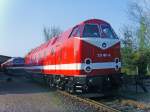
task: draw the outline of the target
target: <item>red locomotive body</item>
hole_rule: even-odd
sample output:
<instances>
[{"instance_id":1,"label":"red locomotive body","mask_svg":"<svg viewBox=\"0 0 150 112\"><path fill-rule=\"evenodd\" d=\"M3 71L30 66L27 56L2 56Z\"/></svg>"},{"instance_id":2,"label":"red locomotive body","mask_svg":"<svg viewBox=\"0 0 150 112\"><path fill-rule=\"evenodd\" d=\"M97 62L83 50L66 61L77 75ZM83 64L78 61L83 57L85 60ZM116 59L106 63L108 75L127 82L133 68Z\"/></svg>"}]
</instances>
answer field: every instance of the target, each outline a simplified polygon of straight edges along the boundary
<instances>
[{"instance_id":1,"label":"red locomotive body","mask_svg":"<svg viewBox=\"0 0 150 112\"><path fill-rule=\"evenodd\" d=\"M108 23L102 20L95 19L91 19L83 22L79 24L58 36L53 38L47 42L36 48L31 51L25 58L26 69L29 71L40 73L47 78L50 86L56 85L62 89L64 88L70 92L86 92L94 88L100 92L104 91L107 87L112 88L120 86L120 73L121 69L120 54L120 41L111 27Z\"/></svg>"}]
</instances>

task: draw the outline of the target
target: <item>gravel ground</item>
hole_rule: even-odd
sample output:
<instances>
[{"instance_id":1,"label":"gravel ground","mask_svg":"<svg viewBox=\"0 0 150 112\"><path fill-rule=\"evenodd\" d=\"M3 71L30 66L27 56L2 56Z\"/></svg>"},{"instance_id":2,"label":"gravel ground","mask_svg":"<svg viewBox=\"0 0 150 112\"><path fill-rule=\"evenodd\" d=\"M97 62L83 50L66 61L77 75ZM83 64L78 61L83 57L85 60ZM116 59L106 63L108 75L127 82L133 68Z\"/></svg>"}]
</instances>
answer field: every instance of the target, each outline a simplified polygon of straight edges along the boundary
<instances>
[{"instance_id":1,"label":"gravel ground","mask_svg":"<svg viewBox=\"0 0 150 112\"><path fill-rule=\"evenodd\" d=\"M120 95L121 95L119 98L117 97L100 100L100 102L102 102L107 105L113 107L111 108L115 108L124 112L150 112L150 83L145 83L147 86L146 87L149 92L148 93L144 92L142 88L138 86L137 87L137 92L136 90L136 86L132 84L131 85L129 84L125 86L127 87L123 87L120 91ZM148 82L150 82L149 80Z\"/></svg>"},{"instance_id":2,"label":"gravel ground","mask_svg":"<svg viewBox=\"0 0 150 112\"><path fill-rule=\"evenodd\" d=\"M95 110L87 105L83 104L80 102L74 101L70 99L57 94L57 91L53 90L48 90L50 89L46 87L46 85L21 77L9 77L5 75L2 73L0 73L1 78L0 79L0 112L80 112L96 112L99 110Z\"/></svg>"},{"instance_id":3,"label":"gravel ground","mask_svg":"<svg viewBox=\"0 0 150 112\"><path fill-rule=\"evenodd\" d=\"M149 91L147 93L143 91L143 89L139 86L137 86L137 92L136 89L136 85L127 85L127 87L124 87L121 91L122 96L124 96L128 97L132 99L134 99L140 102L150 104L150 80L149 82L150 79L148 79L148 82L147 80L148 83L145 83L146 87L146 89Z\"/></svg>"}]
</instances>

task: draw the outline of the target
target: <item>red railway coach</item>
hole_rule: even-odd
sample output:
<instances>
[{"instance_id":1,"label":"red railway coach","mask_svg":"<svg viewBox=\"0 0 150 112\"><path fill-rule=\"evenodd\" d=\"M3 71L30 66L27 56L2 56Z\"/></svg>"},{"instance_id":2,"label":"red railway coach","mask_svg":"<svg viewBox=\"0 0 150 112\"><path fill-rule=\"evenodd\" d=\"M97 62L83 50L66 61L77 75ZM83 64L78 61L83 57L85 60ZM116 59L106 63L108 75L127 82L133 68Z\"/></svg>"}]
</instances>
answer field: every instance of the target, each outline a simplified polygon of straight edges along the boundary
<instances>
[{"instance_id":1,"label":"red railway coach","mask_svg":"<svg viewBox=\"0 0 150 112\"><path fill-rule=\"evenodd\" d=\"M120 85L121 78L120 77L121 68L120 55L120 42L117 36L111 27L110 24L102 20L95 19L91 19L83 22L68 30L57 37L52 38L52 39L38 47L32 50L25 58L26 69L31 72L41 73L44 77L48 79L49 87L56 86L60 88L66 90L69 92L84 92L95 91L103 93L104 92L111 89L117 89Z\"/></svg>"}]
</instances>

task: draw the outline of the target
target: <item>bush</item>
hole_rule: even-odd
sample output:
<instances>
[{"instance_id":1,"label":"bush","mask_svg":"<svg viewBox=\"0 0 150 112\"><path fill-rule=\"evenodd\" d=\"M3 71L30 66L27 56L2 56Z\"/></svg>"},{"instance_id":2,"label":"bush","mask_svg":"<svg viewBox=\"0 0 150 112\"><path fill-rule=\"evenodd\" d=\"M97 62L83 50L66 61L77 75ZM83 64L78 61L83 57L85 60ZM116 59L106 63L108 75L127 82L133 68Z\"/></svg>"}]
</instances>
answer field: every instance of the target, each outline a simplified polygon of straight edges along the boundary
<instances>
[{"instance_id":1,"label":"bush","mask_svg":"<svg viewBox=\"0 0 150 112\"><path fill-rule=\"evenodd\" d=\"M146 75L150 74L150 69L148 68L147 70L147 66L150 65L150 50L148 49L136 51L131 51L127 48L123 48L122 51L122 72L123 72L129 75L137 75L137 71L138 69L138 74L141 75Z\"/></svg>"}]
</instances>

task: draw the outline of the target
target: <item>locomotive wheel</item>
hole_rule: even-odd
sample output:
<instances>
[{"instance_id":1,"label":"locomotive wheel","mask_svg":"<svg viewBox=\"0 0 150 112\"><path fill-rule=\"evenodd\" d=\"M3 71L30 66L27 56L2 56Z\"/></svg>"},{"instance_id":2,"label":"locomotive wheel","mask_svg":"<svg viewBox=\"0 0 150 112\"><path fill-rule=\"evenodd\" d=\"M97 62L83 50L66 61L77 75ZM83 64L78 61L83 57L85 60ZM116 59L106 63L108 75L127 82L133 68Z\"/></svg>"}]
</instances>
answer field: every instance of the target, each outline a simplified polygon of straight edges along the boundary
<instances>
[{"instance_id":1,"label":"locomotive wheel","mask_svg":"<svg viewBox=\"0 0 150 112\"><path fill-rule=\"evenodd\" d=\"M75 92L74 85L71 85L69 88L69 93L74 94Z\"/></svg>"},{"instance_id":2,"label":"locomotive wheel","mask_svg":"<svg viewBox=\"0 0 150 112\"><path fill-rule=\"evenodd\" d=\"M67 91L69 93L74 94L75 93L75 89L73 84L69 83L68 82L65 86L65 91Z\"/></svg>"},{"instance_id":3,"label":"locomotive wheel","mask_svg":"<svg viewBox=\"0 0 150 112\"><path fill-rule=\"evenodd\" d=\"M61 83L60 81L59 88L60 90L64 90L65 89L65 85L63 81Z\"/></svg>"},{"instance_id":4,"label":"locomotive wheel","mask_svg":"<svg viewBox=\"0 0 150 112\"><path fill-rule=\"evenodd\" d=\"M52 77L51 77L49 78L48 79L48 85L50 89L54 88L54 81Z\"/></svg>"}]
</instances>

